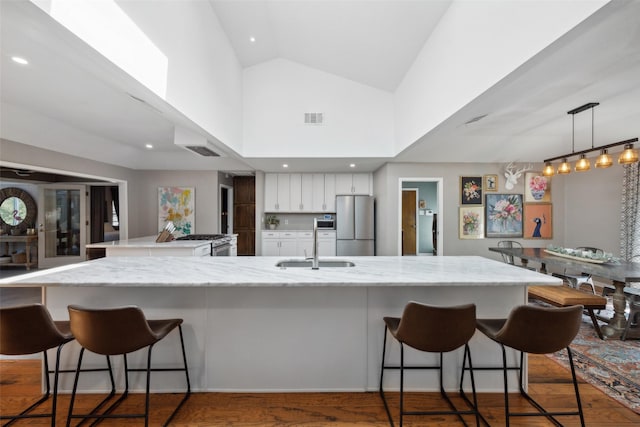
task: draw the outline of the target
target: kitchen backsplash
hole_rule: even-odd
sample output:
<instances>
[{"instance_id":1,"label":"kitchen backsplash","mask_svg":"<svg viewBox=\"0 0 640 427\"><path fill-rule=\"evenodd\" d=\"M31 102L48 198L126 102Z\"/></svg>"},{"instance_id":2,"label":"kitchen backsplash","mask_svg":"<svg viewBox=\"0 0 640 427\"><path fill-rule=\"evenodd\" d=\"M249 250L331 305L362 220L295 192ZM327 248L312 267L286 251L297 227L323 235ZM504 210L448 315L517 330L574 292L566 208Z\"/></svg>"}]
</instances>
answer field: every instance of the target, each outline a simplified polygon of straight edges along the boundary
<instances>
[{"instance_id":1,"label":"kitchen backsplash","mask_svg":"<svg viewBox=\"0 0 640 427\"><path fill-rule=\"evenodd\" d=\"M276 229L277 230L313 230L313 218L323 219L327 215L335 220L335 214L326 214L320 213L314 214L274 213L264 213L262 221L262 230L268 230L269 226L264 222L266 217L270 215L274 215L278 218L280 222Z\"/></svg>"}]
</instances>

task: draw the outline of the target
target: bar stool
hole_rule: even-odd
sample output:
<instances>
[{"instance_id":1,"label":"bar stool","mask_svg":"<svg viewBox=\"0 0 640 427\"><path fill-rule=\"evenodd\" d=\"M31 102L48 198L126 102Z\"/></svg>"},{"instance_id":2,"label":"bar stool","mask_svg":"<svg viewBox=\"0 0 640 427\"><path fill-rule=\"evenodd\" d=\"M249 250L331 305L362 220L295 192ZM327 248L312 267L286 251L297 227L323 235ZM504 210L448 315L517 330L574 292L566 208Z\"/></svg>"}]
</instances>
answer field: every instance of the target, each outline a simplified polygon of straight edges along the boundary
<instances>
[{"instance_id":1,"label":"bar stool","mask_svg":"<svg viewBox=\"0 0 640 427\"><path fill-rule=\"evenodd\" d=\"M9 425L17 420L27 418L51 418L51 426L55 426L60 355L62 349L65 344L74 339L69 328L69 321L53 321L49 312L42 304L31 304L4 308L0 308L0 355L25 355L43 352L46 386L45 394L41 398L19 414L15 415L0 415L0 419L10 419ZM54 379L51 412L42 414L30 414L30 412L48 399L51 394L47 349L57 347L54 375Z\"/></svg>"},{"instance_id":2,"label":"bar stool","mask_svg":"<svg viewBox=\"0 0 640 427\"><path fill-rule=\"evenodd\" d=\"M473 396L473 403L465 399L472 409L463 411L456 408L444 390L442 369L443 365L443 353L452 351L464 345L464 363L468 359L471 368L471 356L468 345L469 340L475 332L476 306L472 304L448 307L440 307L427 305L411 301L405 307L401 318L391 317L384 317L385 331L382 355L382 363L379 392L389 419L390 425L394 426L393 419L388 406L383 389L383 377L385 369L400 369L400 418L399 425L403 426L403 415L456 415L466 425L462 415L467 414L473 414L476 418L476 424L479 425L479 414L477 410L477 403L473 370L470 371ZM404 411L404 369L439 370L439 382L441 394L452 410L446 411ZM405 344L415 349L426 352L439 353L439 365L404 366L404 348ZM400 343L400 366L385 366L385 357L387 330Z\"/></svg>"},{"instance_id":3,"label":"bar stool","mask_svg":"<svg viewBox=\"0 0 640 427\"><path fill-rule=\"evenodd\" d=\"M168 425L189 397L191 392L182 329L182 319L147 320L141 309L135 306L131 306L103 309L94 309L71 305L67 307L70 315L70 327L77 341L82 347L80 351L69 409L67 423L69 427L72 418L94 418L98 421L107 418L144 418L146 427L149 422L149 407L150 375L151 371L184 371L187 389L183 398L168 418L163 425ZM73 410L82 360L85 349L97 354L106 355L122 355L124 362L125 389L121 397L114 402L104 411L100 414L96 413L102 404L98 406L88 414L73 414ZM153 346L177 327L179 332L184 366L180 368L151 368L151 354ZM112 412L128 395L129 382L128 377L128 372L146 372L145 413L112 414ZM147 365L145 369L128 368L127 354L147 347Z\"/></svg>"},{"instance_id":4,"label":"bar stool","mask_svg":"<svg viewBox=\"0 0 640 427\"><path fill-rule=\"evenodd\" d=\"M561 425L554 416L572 416L579 415L581 426L585 425L573 360L569 346L577 334L582 320L583 306L555 307L543 307L532 305L524 305L513 308L507 319L477 319L476 323L477 329L494 341L501 345L503 364L502 368L474 368L477 369L498 369L503 371L506 426L509 426L510 417L545 416L557 425ZM577 411L567 412L548 412L524 390L522 367L525 353L540 354L547 354L556 352L564 348L567 350L577 405ZM521 395L527 399L538 411L537 413L515 413L509 411L508 386L507 371L511 369L519 371L519 388ZM515 367L507 367L506 353L505 346L520 351L520 365Z\"/></svg>"}]
</instances>

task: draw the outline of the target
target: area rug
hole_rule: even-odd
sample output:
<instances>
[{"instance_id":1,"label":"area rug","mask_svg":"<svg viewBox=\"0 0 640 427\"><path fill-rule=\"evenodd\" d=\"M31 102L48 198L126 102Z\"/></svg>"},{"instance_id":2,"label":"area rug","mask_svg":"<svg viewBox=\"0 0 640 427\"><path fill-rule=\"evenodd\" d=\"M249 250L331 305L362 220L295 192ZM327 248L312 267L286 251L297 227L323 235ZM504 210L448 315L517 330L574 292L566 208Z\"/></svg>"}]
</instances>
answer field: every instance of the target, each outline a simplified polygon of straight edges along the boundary
<instances>
[{"instance_id":1,"label":"area rug","mask_svg":"<svg viewBox=\"0 0 640 427\"><path fill-rule=\"evenodd\" d=\"M611 339L599 340L589 317L584 315L582 325L578 334L571 345L577 375L586 382L594 386L623 405L640 414L640 340L631 340L623 341ZM566 351L562 351L547 356L569 370L568 358Z\"/></svg>"}]
</instances>

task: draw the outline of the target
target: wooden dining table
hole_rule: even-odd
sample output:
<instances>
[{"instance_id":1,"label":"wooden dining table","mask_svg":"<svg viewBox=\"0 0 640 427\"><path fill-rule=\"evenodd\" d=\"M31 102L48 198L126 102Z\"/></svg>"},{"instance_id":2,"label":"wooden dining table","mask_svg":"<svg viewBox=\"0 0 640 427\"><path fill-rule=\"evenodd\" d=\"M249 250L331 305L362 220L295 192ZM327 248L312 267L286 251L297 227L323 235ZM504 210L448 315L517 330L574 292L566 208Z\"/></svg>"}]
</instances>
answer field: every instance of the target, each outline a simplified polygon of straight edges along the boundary
<instances>
[{"instance_id":1,"label":"wooden dining table","mask_svg":"<svg viewBox=\"0 0 640 427\"><path fill-rule=\"evenodd\" d=\"M604 279L610 280L615 288L612 298L614 313L602 329L604 334L609 337L620 337L626 325L626 319L625 315L626 303L625 292L638 292L638 289L630 288L630 282L640 282L640 263L626 262L625 261L596 263L572 259L548 253L545 248L511 248L489 247L490 251L521 259L522 266L526 267L530 261L541 263L539 272L547 274L547 265L557 267L571 271L577 271Z\"/></svg>"}]
</instances>

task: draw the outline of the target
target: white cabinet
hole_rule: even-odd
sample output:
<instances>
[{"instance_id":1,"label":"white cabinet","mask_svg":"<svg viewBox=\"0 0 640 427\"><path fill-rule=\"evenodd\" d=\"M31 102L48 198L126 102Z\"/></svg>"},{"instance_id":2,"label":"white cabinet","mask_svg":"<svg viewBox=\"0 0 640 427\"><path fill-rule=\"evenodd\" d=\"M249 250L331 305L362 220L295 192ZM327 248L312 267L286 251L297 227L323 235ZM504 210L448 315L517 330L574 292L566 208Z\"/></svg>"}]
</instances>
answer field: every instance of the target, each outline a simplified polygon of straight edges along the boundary
<instances>
[{"instance_id":1,"label":"white cabinet","mask_svg":"<svg viewBox=\"0 0 640 427\"><path fill-rule=\"evenodd\" d=\"M296 256L296 232L274 231L262 231L262 252L263 256Z\"/></svg>"},{"instance_id":2,"label":"white cabinet","mask_svg":"<svg viewBox=\"0 0 640 427\"><path fill-rule=\"evenodd\" d=\"M265 176L265 212L290 212L290 174L272 173L267 173Z\"/></svg>"},{"instance_id":3,"label":"white cabinet","mask_svg":"<svg viewBox=\"0 0 640 427\"><path fill-rule=\"evenodd\" d=\"M302 231L297 233L296 252L296 256L311 257L313 253L313 231Z\"/></svg>"},{"instance_id":4,"label":"white cabinet","mask_svg":"<svg viewBox=\"0 0 640 427\"><path fill-rule=\"evenodd\" d=\"M334 229L329 231L318 231L318 256L336 256L336 233Z\"/></svg>"},{"instance_id":5,"label":"white cabinet","mask_svg":"<svg viewBox=\"0 0 640 427\"><path fill-rule=\"evenodd\" d=\"M290 174L290 207L292 212L313 212L313 174Z\"/></svg>"},{"instance_id":6,"label":"white cabinet","mask_svg":"<svg viewBox=\"0 0 640 427\"><path fill-rule=\"evenodd\" d=\"M323 212L331 213L335 212L335 195L372 195L372 175L367 173L324 174L320 173L312 174L300 174L266 173L265 178L265 212L271 213L280 212L304 213Z\"/></svg>"},{"instance_id":7,"label":"white cabinet","mask_svg":"<svg viewBox=\"0 0 640 427\"><path fill-rule=\"evenodd\" d=\"M338 195L371 195L371 174L363 173L355 173L353 174L336 174L335 189L335 193Z\"/></svg>"},{"instance_id":8,"label":"white cabinet","mask_svg":"<svg viewBox=\"0 0 640 427\"><path fill-rule=\"evenodd\" d=\"M262 231L262 256L290 256L311 257L313 253L313 231ZM327 230L325 231L318 231L318 256L336 256L336 234L335 230Z\"/></svg>"},{"instance_id":9,"label":"white cabinet","mask_svg":"<svg viewBox=\"0 0 640 427\"><path fill-rule=\"evenodd\" d=\"M335 212L335 174L313 174L313 191L312 189L313 197L313 212Z\"/></svg>"}]
</instances>

